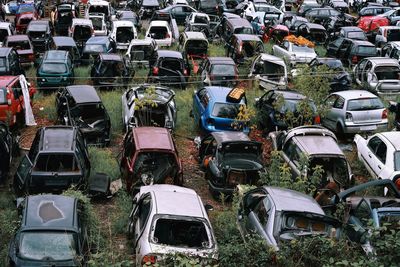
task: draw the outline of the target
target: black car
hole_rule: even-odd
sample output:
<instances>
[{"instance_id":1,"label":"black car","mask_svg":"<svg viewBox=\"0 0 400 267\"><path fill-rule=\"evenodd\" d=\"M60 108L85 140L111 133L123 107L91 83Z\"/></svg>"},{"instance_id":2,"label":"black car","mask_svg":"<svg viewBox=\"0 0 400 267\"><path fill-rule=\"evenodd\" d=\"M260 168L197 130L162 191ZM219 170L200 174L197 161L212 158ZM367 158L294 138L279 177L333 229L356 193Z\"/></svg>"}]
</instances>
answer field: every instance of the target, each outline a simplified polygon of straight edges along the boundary
<instances>
[{"instance_id":1,"label":"black car","mask_svg":"<svg viewBox=\"0 0 400 267\"><path fill-rule=\"evenodd\" d=\"M76 44L76 43L72 37L58 36L54 36L50 44L50 49L53 50L59 50L68 51L71 57L73 62L75 65L79 64L81 60L81 56L78 48Z\"/></svg>"},{"instance_id":2,"label":"black car","mask_svg":"<svg viewBox=\"0 0 400 267\"><path fill-rule=\"evenodd\" d=\"M312 1L302 1L302 4L298 7L297 11L297 15L304 16L306 16L305 15L307 11L312 9L319 8L322 6L316 2Z\"/></svg>"},{"instance_id":3,"label":"black car","mask_svg":"<svg viewBox=\"0 0 400 267\"><path fill-rule=\"evenodd\" d=\"M267 133L278 130L286 130L290 126L294 127L303 125L304 124L320 124L320 118L316 113L316 107L313 101L308 99L304 95L292 90L273 89L266 92L263 96L256 100L255 106L257 111L257 123L260 129L265 133ZM307 104L307 109L306 107L299 112L298 107L303 103ZM309 114L302 114L304 113L311 113ZM293 125L288 125L289 123Z\"/></svg>"},{"instance_id":4,"label":"black car","mask_svg":"<svg viewBox=\"0 0 400 267\"><path fill-rule=\"evenodd\" d=\"M219 6L219 0L199 0L198 2L198 6L197 10L200 12L203 12L207 14L216 15L218 14Z\"/></svg>"},{"instance_id":5,"label":"black car","mask_svg":"<svg viewBox=\"0 0 400 267\"><path fill-rule=\"evenodd\" d=\"M91 71L91 78L94 85L103 88L107 89L109 88L114 89L119 86L126 86L131 80L134 75L135 71L132 69L128 68L124 60L121 55L117 54L112 54L100 53L92 66Z\"/></svg>"},{"instance_id":6,"label":"black car","mask_svg":"<svg viewBox=\"0 0 400 267\"><path fill-rule=\"evenodd\" d=\"M21 210L22 219L19 228L10 242L8 256L9 266L42 266L46 265L57 266L85 266L88 259L89 249L88 231L87 219L85 218L84 205L78 198L55 195L38 195L34 196L28 196L18 205L18 209Z\"/></svg>"},{"instance_id":7,"label":"black car","mask_svg":"<svg viewBox=\"0 0 400 267\"><path fill-rule=\"evenodd\" d=\"M339 36L337 37L341 37L357 40L367 41L368 40L366 35L364 31L358 27L354 26L349 26L345 27L341 27L339 32Z\"/></svg>"},{"instance_id":8,"label":"black car","mask_svg":"<svg viewBox=\"0 0 400 267\"><path fill-rule=\"evenodd\" d=\"M328 70L332 71L332 76L329 77L330 83L330 87L332 92L344 90L351 88L351 77L349 73L345 70L342 63L339 59L333 58L321 58L317 57L311 61L309 65L314 72L317 73L317 66L325 66Z\"/></svg>"},{"instance_id":9,"label":"black car","mask_svg":"<svg viewBox=\"0 0 400 267\"><path fill-rule=\"evenodd\" d=\"M0 122L0 184L3 183L6 179L8 175L10 168L11 162L15 153L18 151L18 144L15 139L14 137L9 130L8 126L4 122Z\"/></svg>"},{"instance_id":10,"label":"black car","mask_svg":"<svg viewBox=\"0 0 400 267\"><path fill-rule=\"evenodd\" d=\"M165 50L158 50L155 55L155 58L151 59L150 66L151 66L150 71L148 75L148 82L159 83L163 85L179 87L185 90L188 77L188 67L185 61L181 52Z\"/></svg>"},{"instance_id":11,"label":"black car","mask_svg":"<svg viewBox=\"0 0 400 267\"><path fill-rule=\"evenodd\" d=\"M347 38L340 37L335 40L328 43L327 48L327 57L335 57L341 60L344 65L351 66L356 64L362 59L368 57L372 57L377 56L377 50L374 44L370 43L371 42L365 41L355 40Z\"/></svg>"},{"instance_id":12,"label":"black car","mask_svg":"<svg viewBox=\"0 0 400 267\"><path fill-rule=\"evenodd\" d=\"M156 10L160 10L160 5L158 1L159 0L142 0L141 2L140 9L138 13L141 20L143 20L152 16L152 15Z\"/></svg>"},{"instance_id":13,"label":"black car","mask_svg":"<svg viewBox=\"0 0 400 267\"><path fill-rule=\"evenodd\" d=\"M325 8L314 8L309 10L305 13L305 17L311 22L319 24L321 24L328 20L330 18L335 17L340 15L340 12L332 8L328 7L323 7Z\"/></svg>"},{"instance_id":14,"label":"black car","mask_svg":"<svg viewBox=\"0 0 400 267\"><path fill-rule=\"evenodd\" d=\"M328 38L328 35L326 29L322 25L314 23L310 23L306 22L307 23L300 24L297 28L296 36L301 36L317 44L325 44Z\"/></svg>"},{"instance_id":15,"label":"black car","mask_svg":"<svg viewBox=\"0 0 400 267\"><path fill-rule=\"evenodd\" d=\"M83 49L82 54L81 63L84 64L88 64L94 61L100 53L114 53L116 50L116 45L115 41L107 36L94 36L87 40L87 41Z\"/></svg>"},{"instance_id":16,"label":"black car","mask_svg":"<svg viewBox=\"0 0 400 267\"><path fill-rule=\"evenodd\" d=\"M68 35L68 30L70 26L71 28L73 18L75 17L74 13L75 11L74 9L74 5L69 3L61 3L63 4L59 4L56 8L55 21L55 30L58 35Z\"/></svg>"},{"instance_id":17,"label":"black car","mask_svg":"<svg viewBox=\"0 0 400 267\"><path fill-rule=\"evenodd\" d=\"M43 53L49 49L49 47L51 39L51 33L50 22L46 20L32 20L29 24L27 28L26 34L27 34L33 46L34 52L37 53Z\"/></svg>"},{"instance_id":18,"label":"black car","mask_svg":"<svg viewBox=\"0 0 400 267\"><path fill-rule=\"evenodd\" d=\"M346 2L342 0L331 0L329 1L328 1L327 5L342 13L350 13L349 6L350 5Z\"/></svg>"},{"instance_id":19,"label":"black car","mask_svg":"<svg viewBox=\"0 0 400 267\"><path fill-rule=\"evenodd\" d=\"M231 86L237 84L238 74L238 70L236 64L232 58L226 57L209 57L205 60L204 60L198 71L200 75L201 79L205 85L210 86Z\"/></svg>"},{"instance_id":20,"label":"black car","mask_svg":"<svg viewBox=\"0 0 400 267\"><path fill-rule=\"evenodd\" d=\"M14 48L5 47L1 47L3 48L0 48L0 75L16 75L25 74L25 73L21 66L18 54Z\"/></svg>"},{"instance_id":21,"label":"black car","mask_svg":"<svg viewBox=\"0 0 400 267\"><path fill-rule=\"evenodd\" d=\"M94 87L87 85L76 85L72 86L68 86L59 90L56 96L56 106L58 122L65 125L76 126L79 128L87 144L105 146L110 143L110 131L111 127L110 118L103 104Z\"/></svg>"},{"instance_id":22,"label":"black car","mask_svg":"<svg viewBox=\"0 0 400 267\"><path fill-rule=\"evenodd\" d=\"M262 143L251 141L245 133L229 131L227 132L214 132L202 139L199 145L199 159L203 168L205 169L205 177L208 182L210 191L215 198L219 198L221 194L230 197L235 189L238 184L248 184L255 185L258 181L260 177L260 173L263 169L262 158Z\"/></svg>"},{"instance_id":23,"label":"black car","mask_svg":"<svg viewBox=\"0 0 400 267\"><path fill-rule=\"evenodd\" d=\"M41 128L38 130L31 146L29 153L22 158L15 174L13 184L16 195L50 192L60 192L69 188L73 185L78 189L108 193L109 183L109 177L96 175L94 179L89 180L91 169L87 148L83 136L77 127L65 126L50 126Z\"/></svg>"}]
</instances>

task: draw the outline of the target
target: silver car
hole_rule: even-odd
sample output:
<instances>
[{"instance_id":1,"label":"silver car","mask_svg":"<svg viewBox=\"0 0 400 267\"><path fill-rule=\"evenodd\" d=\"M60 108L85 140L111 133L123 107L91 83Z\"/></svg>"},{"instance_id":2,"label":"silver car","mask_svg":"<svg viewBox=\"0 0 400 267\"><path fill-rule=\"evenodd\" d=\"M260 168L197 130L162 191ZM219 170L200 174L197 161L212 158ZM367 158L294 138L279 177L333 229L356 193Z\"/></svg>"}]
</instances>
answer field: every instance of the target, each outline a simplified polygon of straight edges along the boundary
<instances>
[{"instance_id":1,"label":"silver car","mask_svg":"<svg viewBox=\"0 0 400 267\"><path fill-rule=\"evenodd\" d=\"M320 235L327 236L332 236L337 233L336 228L339 227L339 223L336 219L326 216L319 204L311 197L302 193L284 188L270 187L265 186L253 190L245 194L240 204L238 215L238 221L239 229L244 239L250 234L255 234L261 236L271 246L278 250L281 242L289 241L300 237Z\"/></svg>"},{"instance_id":2,"label":"silver car","mask_svg":"<svg viewBox=\"0 0 400 267\"><path fill-rule=\"evenodd\" d=\"M349 90L330 94L325 101L325 104L329 111L322 118L322 125L335 132L340 135L351 133L382 131L386 131L388 128L388 115L387 110L379 97L365 90Z\"/></svg>"},{"instance_id":3,"label":"silver car","mask_svg":"<svg viewBox=\"0 0 400 267\"><path fill-rule=\"evenodd\" d=\"M138 194L134 197L132 211L129 218L128 227L128 237L133 239L134 248L135 252L136 266L142 266L151 263L152 267L156 263L160 266L165 266L167 255L177 253L181 253L201 258L201 265L214 264L217 259L217 246L212 228L205 207L200 198L194 190L172 185L152 185L150 186L141 186Z\"/></svg>"},{"instance_id":4,"label":"silver car","mask_svg":"<svg viewBox=\"0 0 400 267\"><path fill-rule=\"evenodd\" d=\"M354 74L356 83L364 88L377 93L381 97L387 100L395 100L398 95L400 95L400 83L399 79L400 75L400 65L397 59L384 57L370 57L362 60L354 67Z\"/></svg>"}]
</instances>

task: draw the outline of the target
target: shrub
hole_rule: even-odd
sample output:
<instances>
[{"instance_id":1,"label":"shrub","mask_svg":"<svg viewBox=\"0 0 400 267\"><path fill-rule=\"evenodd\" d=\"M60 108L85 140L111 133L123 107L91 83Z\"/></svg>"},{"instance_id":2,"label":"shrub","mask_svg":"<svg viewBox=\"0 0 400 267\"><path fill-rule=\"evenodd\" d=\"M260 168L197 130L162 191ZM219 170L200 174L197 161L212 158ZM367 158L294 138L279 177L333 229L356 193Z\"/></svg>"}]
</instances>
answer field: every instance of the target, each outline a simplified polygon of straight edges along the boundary
<instances>
[{"instance_id":1,"label":"shrub","mask_svg":"<svg viewBox=\"0 0 400 267\"><path fill-rule=\"evenodd\" d=\"M117 160L110 150L106 149L102 149L97 147L89 147L89 156L91 164L91 173L92 175L96 173L96 172L100 172L105 173L110 176L112 180L114 180L118 179L120 175L119 166Z\"/></svg>"}]
</instances>

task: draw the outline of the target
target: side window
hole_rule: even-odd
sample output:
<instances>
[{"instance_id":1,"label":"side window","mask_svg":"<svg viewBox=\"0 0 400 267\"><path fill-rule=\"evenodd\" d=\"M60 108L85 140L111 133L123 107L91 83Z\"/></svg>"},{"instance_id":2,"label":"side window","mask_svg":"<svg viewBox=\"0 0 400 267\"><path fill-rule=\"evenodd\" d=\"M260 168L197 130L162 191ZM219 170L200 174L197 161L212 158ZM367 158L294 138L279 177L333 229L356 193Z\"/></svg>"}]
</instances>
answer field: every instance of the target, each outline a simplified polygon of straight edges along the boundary
<instances>
[{"instance_id":1,"label":"side window","mask_svg":"<svg viewBox=\"0 0 400 267\"><path fill-rule=\"evenodd\" d=\"M301 152L297 145L292 141L294 140L290 140L288 144L286 144L284 148L284 152L291 161L297 166L299 166L299 164Z\"/></svg>"},{"instance_id":2,"label":"side window","mask_svg":"<svg viewBox=\"0 0 400 267\"><path fill-rule=\"evenodd\" d=\"M28 156L32 163L33 162L36 157L38 153L39 147L40 131L38 131L31 146L31 150L30 148Z\"/></svg>"},{"instance_id":3,"label":"side window","mask_svg":"<svg viewBox=\"0 0 400 267\"><path fill-rule=\"evenodd\" d=\"M283 47L287 50L289 50L289 42L284 42L283 45Z\"/></svg>"},{"instance_id":4,"label":"side window","mask_svg":"<svg viewBox=\"0 0 400 267\"><path fill-rule=\"evenodd\" d=\"M151 207L151 197L150 195L146 195L140 204L139 211L139 224L140 230L141 232L146 224L147 219L150 213Z\"/></svg>"},{"instance_id":5,"label":"side window","mask_svg":"<svg viewBox=\"0 0 400 267\"><path fill-rule=\"evenodd\" d=\"M358 206L354 212L354 216L362 220L360 221L365 225L371 217L371 210L369 206L365 200L363 199Z\"/></svg>"},{"instance_id":6,"label":"side window","mask_svg":"<svg viewBox=\"0 0 400 267\"><path fill-rule=\"evenodd\" d=\"M376 153L375 153L378 159L380 159L382 163L386 163L387 146L386 145L384 142L381 142L377 148Z\"/></svg>"},{"instance_id":7,"label":"side window","mask_svg":"<svg viewBox=\"0 0 400 267\"><path fill-rule=\"evenodd\" d=\"M256 206L254 210L254 212L256 215L260 223L263 227L265 227L268 221L269 215L268 213L271 207L269 204L269 209L265 204L264 201L269 199L265 198L261 200L260 200L258 204ZM269 203L269 201L267 202Z\"/></svg>"},{"instance_id":8,"label":"side window","mask_svg":"<svg viewBox=\"0 0 400 267\"><path fill-rule=\"evenodd\" d=\"M333 106L333 108L342 109L344 106L345 100L344 98L339 96L335 102Z\"/></svg>"},{"instance_id":9,"label":"side window","mask_svg":"<svg viewBox=\"0 0 400 267\"><path fill-rule=\"evenodd\" d=\"M375 154L376 151L378 147L382 141L379 137L375 136L376 137L371 138L368 143L368 146L373 153Z\"/></svg>"},{"instance_id":10,"label":"side window","mask_svg":"<svg viewBox=\"0 0 400 267\"><path fill-rule=\"evenodd\" d=\"M329 108L333 107L338 97L337 95L333 95L329 96L325 101L325 103Z\"/></svg>"},{"instance_id":11,"label":"side window","mask_svg":"<svg viewBox=\"0 0 400 267\"><path fill-rule=\"evenodd\" d=\"M22 88L19 80L18 80L12 85L12 89L14 96L14 98L17 99L21 96L22 96Z\"/></svg>"}]
</instances>

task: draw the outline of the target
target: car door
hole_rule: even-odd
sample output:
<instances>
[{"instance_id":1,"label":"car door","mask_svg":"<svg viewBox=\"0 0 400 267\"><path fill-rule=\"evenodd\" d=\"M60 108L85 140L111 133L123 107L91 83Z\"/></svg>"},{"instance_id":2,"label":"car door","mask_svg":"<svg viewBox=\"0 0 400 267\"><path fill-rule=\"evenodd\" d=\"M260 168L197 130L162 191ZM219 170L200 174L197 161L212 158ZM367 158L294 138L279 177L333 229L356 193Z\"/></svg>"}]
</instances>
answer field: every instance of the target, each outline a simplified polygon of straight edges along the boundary
<instances>
[{"instance_id":1,"label":"car door","mask_svg":"<svg viewBox=\"0 0 400 267\"><path fill-rule=\"evenodd\" d=\"M122 117L123 115L123 121L126 126L127 124L129 119L133 114L132 115L133 111L132 110L135 97L134 96L134 91L131 87L131 89L128 89L122 98L122 102L123 112Z\"/></svg>"},{"instance_id":2,"label":"car door","mask_svg":"<svg viewBox=\"0 0 400 267\"><path fill-rule=\"evenodd\" d=\"M375 137L370 138L366 144L366 146L361 145L357 146L360 156L361 159L369 170L371 174L374 178L378 177L380 172L378 168L378 161L381 161L380 160L376 154L378 150L379 146L380 148L379 153L378 153L380 158L386 158L386 155L382 155L385 149L385 147L380 145L384 142L377 136L373 136Z\"/></svg>"},{"instance_id":3,"label":"car door","mask_svg":"<svg viewBox=\"0 0 400 267\"><path fill-rule=\"evenodd\" d=\"M137 256L144 256L141 252L142 248L148 248L148 238L150 233L144 233L145 230L148 223L152 223L149 219L152 209L151 201L152 201L150 193L147 193L140 198L137 204L133 213L133 221L134 229L133 238L135 251Z\"/></svg>"},{"instance_id":4,"label":"car door","mask_svg":"<svg viewBox=\"0 0 400 267\"><path fill-rule=\"evenodd\" d=\"M284 144L282 151L282 158L283 156L285 162L289 165L290 169L291 169L292 177L295 178L301 175L301 170L300 172L301 164L301 158L302 152L295 141L292 138Z\"/></svg>"},{"instance_id":5,"label":"car door","mask_svg":"<svg viewBox=\"0 0 400 267\"><path fill-rule=\"evenodd\" d=\"M355 66L354 73L355 79L357 84L361 85L362 76L363 74L363 70L368 61L367 59L363 59Z\"/></svg>"},{"instance_id":6,"label":"car door","mask_svg":"<svg viewBox=\"0 0 400 267\"><path fill-rule=\"evenodd\" d=\"M196 123L200 122L202 114L204 113L208 103L208 96L207 92L205 88L202 88L204 89L200 89L197 93L196 91L193 98L193 114L195 122Z\"/></svg>"},{"instance_id":7,"label":"car door","mask_svg":"<svg viewBox=\"0 0 400 267\"><path fill-rule=\"evenodd\" d=\"M201 142L199 150L199 157L202 162L204 158L204 157L212 155L211 156L215 155L217 143L215 139L212 135L209 135L207 136L201 140Z\"/></svg>"},{"instance_id":8,"label":"car door","mask_svg":"<svg viewBox=\"0 0 400 267\"><path fill-rule=\"evenodd\" d=\"M174 19L176 20L177 24L181 24L184 23L186 16L185 14L182 6L175 6L175 7L171 9L171 13Z\"/></svg>"},{"instance_id":9,"label":"car door","mask_svg":"<svg viewBox=\"0 0 400 267\"><path fill-rule=\"evenodd\" d=\"M260 99L256 104L257 109L260 116L260 123L263 128L268 127L268 124L274 124L274 121L272 121L272 118L274 118L275 111L274 106L275 101L277 98L277 94L272 90L263 95Z\"/></svg>"},{"instance_id":10,"label":"car door","mask_svg":"<svg viewBox=\"0 0 400 267\"><path fill-rule=\"evenodd\" d=\"M339 96L335 94L331 94L324 102L324 105L327 109L326 115L322 117L322 125L332 130L335 130L336 126L336 118L333 117L333 115L332 110L335 103Z\"/></svg>"},{"instance_id":11,"label":"car door","mask_svg":"<svg viewBox=\"0 0 400 267\"><path fill-rule=\"evenodd\" d=\"M15 191L18 192L23 192L26 185L27 179L31 171L33 165L31 161L28 156L29 155L25 155L21 161L18 167L14 178L14 183L13 183Z\"/></svg>"},{"instance_id":12,"label":"car door","mask_svg":"<svg viewBox=\"0 0 400 267\"><path fill-rule=\"evenodd\" d=\"M339 48L344 40L344 38L342 37L338 37L337 39L329 43L327 49L327 55L333 57L335 57L337 54L337 50L338 52Z\"/></svg>"}]
</instances>

